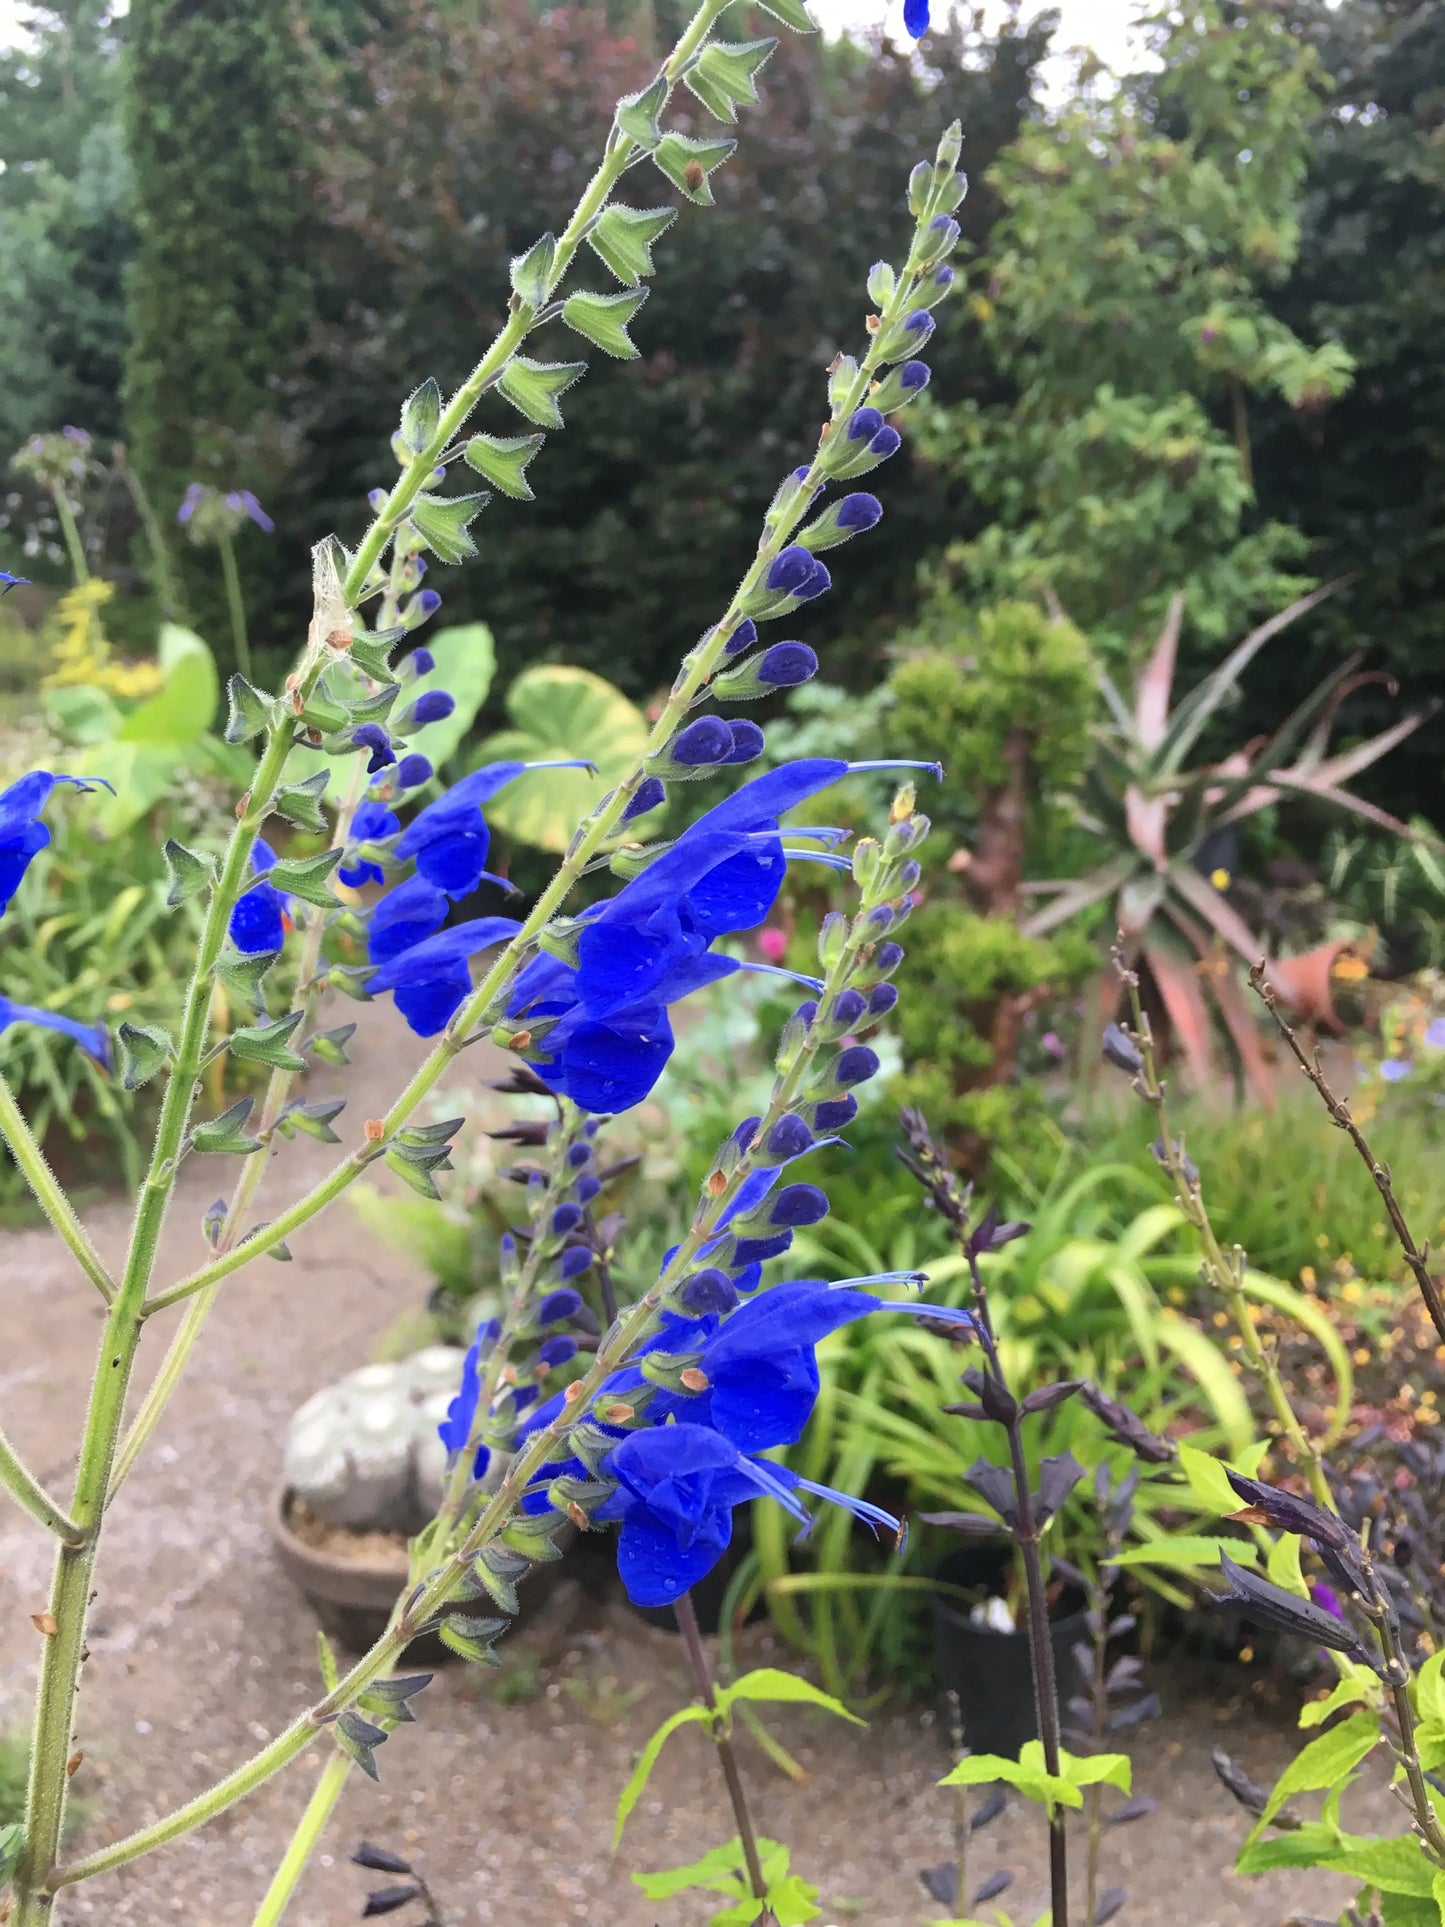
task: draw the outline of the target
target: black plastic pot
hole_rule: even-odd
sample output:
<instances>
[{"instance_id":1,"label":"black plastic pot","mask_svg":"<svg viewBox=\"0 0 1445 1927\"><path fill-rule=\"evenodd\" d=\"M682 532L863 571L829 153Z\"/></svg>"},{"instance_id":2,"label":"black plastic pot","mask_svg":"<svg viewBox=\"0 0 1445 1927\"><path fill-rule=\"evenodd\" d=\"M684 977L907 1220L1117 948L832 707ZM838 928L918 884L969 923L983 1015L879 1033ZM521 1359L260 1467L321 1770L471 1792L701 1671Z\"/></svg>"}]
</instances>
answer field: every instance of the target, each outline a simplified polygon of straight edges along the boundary
<instances>
[{"instance_id":1,"label":"black plastic pot","mask_svg":"<svg viewBox=\"0 0 1445 1927\"><path fill-rule=\"evenodd\" d=\"M935 1674L941 1693L957 1695L965 1743L973 1752L1016 1758L1025 1742L1039 1737L1027 1632L1002 1633L970 1622L968 1605L949 1594L937 1593L931 1599ZM1011 1546L989 1543L960 1549L938 1568L936 1578L987 1596L1002 1590L1000 1582L1014 1557ZM1073 1647L1087 1635L1082 1599L1065 1594L1062 1613L1051 1620L1050 1637L1060 1705L1075 1691Z\"/></svg>"}]
</instances>

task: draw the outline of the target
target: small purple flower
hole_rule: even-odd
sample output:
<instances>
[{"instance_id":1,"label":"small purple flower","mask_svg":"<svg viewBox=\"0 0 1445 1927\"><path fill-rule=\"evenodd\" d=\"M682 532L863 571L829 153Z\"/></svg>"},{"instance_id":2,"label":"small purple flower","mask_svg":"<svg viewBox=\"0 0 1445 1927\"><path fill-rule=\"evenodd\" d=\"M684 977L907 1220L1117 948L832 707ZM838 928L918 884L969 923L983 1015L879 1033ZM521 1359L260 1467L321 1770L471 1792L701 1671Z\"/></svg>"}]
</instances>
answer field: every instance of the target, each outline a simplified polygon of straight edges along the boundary
<instances>
[{"instance_id":1,"label":"small purple flower","mask_svg":"<svg viewBox=\"0 0 1445 1927\"><path fill-rule=\"evenodd\" d=\"M417 647L407 659L407 666L415 677L420 678L432 672L435 667L435 660L432 652L424 647Z\"/></svg>"},{"instance_id":2,"label":"small purple flower","mask_svg":"<svg viewBox=\"0 0 1445 1927\"><path fill-rule=\"evenodd\" d=\"M896 452L901 443L901 437L897 430L885 424L872 439L869 443L869 451L881 460L886 459Z\"/></svg>"},{"instance_id":3,"label":"small purple flower","mask_svg":"<svg viewBox=\"0 0 1445 1927\"><path fill-rule=\"evenodd\" d=\"M839 527L857 531L865 531L875 526L881 518L883 511L878 498L867 492L850 493L836 508L836 520Z\"/></svg>"},{"instance_id":4,"label":"small purple flower","mask_svg":"<svg viewBox=\"0 0 1445 1927\"><path fill-rule=\"evenodd\" d=\"M265 533L274 533L274 522L261 507L254 493L248 490L228 492L226 499L228 506L244 514Z\"/></svg>"},{"instance_id":5,"label":"small purple flower","mask_svg":"<svg viewBox=\"0 0 1445 1927\"><path fill-rule=\"evenodd\" d=\"M945 290L952 286L955 278L955 271L951 265L945 264L938 268L933 277L935 286Z\"/></svg>"},{"instance_id":6,"label":"small purple flower","mask_svg":"<svg viewBox=\"0 0 1445 1927\"><path fill-rule=\"evenodd\" d=\"M661 805L666 799L666 789L660 778L647 777L639 785L623 814L622 822L628 822Z\"/></svg>"},{"instance_id":7,"label":"small purple flower","mask_svg":"<svg viewBox=\"0 0 1445 1927\"><path fill-rule=\"evenodd\" d=\"M368 749L371 753L367 766L369 774L374 774L396 761L395 753L385 731L376 723L365 723L351 731L351 741L358 747Z\"/></svg>"},{"instance_id":8,"label":"small purple flower","mask_svg":"<svg viewBox=\"0 0 1445 1927\"><path fill-rule=\"evenodd\" d=\"M1381 1077L1391 1083L1399 1082L1410 1075L1413 1067L1407 1059L1389 1058L1382 1061L1379 1068Z\"/></svg>"},{"instance_id":9,"label":"small purple flower","mask_svg":"<svg viewBox=\"0 0 1445 1927\"><path fill-rule=\"evenodd\" d=\"M814 651L801 642L790 641L774 645L765 652L757 666L757 674L760 682L776 687L792 687L808 680L816 674L819 662Z\"/></svg>"},{"instance_id":10,"label":"small purple flower","mask_svg":"<svg viewBox=\"0 0 1445 1927\"><path fill-rule=\"evenodd\" d=\"M1436 1018L1428 1025L1423 1034L1423 1043L1431 1049L1445 1049L1445 1018Z\"/></svg>"},{"instance_id":11,"label":"small purple flower","mask_svg":"<svg viewBox=\"0 0 1445 1927\"><path fill-rule=\"evenodd\" d=\"M0 596L6 593L15 586L30 586L30 579L17 576L0 568Z\"/></svg>"},{"instance_id":12,"label":"small purple flower","mask_svg":"<svg viewBox=\"0 0 1445 1927\"><path fill-rule=\"evenodd\" d=\"M200 505L204 494L203 485L198 482L192 482L187 488L176 514L176 521L183 526L189 523Z\"/></svg>"}]
</instances>

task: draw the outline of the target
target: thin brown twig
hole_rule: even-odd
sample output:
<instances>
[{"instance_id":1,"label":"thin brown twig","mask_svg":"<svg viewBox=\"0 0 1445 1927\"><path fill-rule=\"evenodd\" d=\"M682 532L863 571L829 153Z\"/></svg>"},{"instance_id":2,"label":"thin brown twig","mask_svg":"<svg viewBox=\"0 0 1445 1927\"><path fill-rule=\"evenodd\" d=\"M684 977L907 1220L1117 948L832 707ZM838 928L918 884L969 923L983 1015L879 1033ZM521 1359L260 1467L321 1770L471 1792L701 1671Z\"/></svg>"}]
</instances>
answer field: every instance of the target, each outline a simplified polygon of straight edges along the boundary
<instances>
[{"instance_id":1,"label":"thin brown twig","mask_svg":"<svg viewBox=\"0 0 1445 1927\"><path fill-rule=\"evenodd\" d=\"M1418 1247L1394 1194L1390 1170L1377 1159L1345 1100L1335 1094L1322 1073L1316 1052L1312 1058L1305 1051L1296 1033L1280 1012L1276 993L1267 980L1263 960L1249 971L1250 985L1261 998L1305 1077L1313 1085L1335 1126L1346 1133L1368 1169L1441 1342L1445 1344L1445 1301L1438 1282L1429 1268L1429 1243Z\"/></svg>"}]
</instances>

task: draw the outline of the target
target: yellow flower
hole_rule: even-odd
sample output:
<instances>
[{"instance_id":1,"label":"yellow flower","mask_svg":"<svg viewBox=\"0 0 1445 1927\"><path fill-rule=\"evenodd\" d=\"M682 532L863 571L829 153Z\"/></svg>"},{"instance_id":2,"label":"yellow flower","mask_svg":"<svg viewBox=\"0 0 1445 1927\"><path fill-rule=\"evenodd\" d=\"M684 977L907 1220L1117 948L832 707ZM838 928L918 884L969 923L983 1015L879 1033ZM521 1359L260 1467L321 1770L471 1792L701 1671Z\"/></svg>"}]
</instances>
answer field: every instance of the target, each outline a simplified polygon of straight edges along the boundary
<instances>
[{"instance_id":1,"label":"yellow flower","mask_svg":"<svg viewBox=\"0 0 1445 1927\"><path fill-rule=\"evenodd\" d=\"M1222 867L1217 867L1210 874L1209 880L1215 889L1221 893L1227 890L1231 881L1230 871Z\"/></svg>"},{"instance_id":2,"label":"yellow flower","mask_svg":"<svg viewBox=\"0 0 1445 1927\"><path fill-rule=\"evenodd\" d=\"M99 612L114 593L112 584L100 579L94 579L69 591L57 605L52 626L59 632L53 644L53 668L44 681L44 687L94 686L122 698L139 699L153 694L165 680L155 660L131 664L114 662Z\"/></svg>"}]
</instances>

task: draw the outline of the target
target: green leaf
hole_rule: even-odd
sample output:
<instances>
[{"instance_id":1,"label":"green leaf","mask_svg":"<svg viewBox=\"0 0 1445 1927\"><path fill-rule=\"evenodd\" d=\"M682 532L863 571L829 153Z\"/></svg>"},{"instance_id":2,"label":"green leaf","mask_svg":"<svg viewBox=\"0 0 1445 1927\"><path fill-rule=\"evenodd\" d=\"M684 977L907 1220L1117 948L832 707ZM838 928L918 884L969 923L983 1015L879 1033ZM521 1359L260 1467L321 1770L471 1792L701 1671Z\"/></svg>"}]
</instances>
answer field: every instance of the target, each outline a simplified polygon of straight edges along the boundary
<instances>
[{"instance_id":1,"label":"green leaf","mask_svg":"<svg viewBox=\"0 0 1445 1927\"><path fill-rule=\"evenodd\" d=\"M172 1059L174 1054L174 1040L166 1029L122 1023L116 1030L117 1068L123 1088L133 1091L143 1085Z\"/></svg>"},{"instance_id":2,"label":"green leaf","mask_svg":"<svg viewBox=\"0 0 1445 1927\"><path fill-rule=\"evenodd\" d=\"M345 1099L333 1099L307 1103L297 1101L287 1105L278 1116L276 1126L283 1136L289 1138L299 1133L323 1143L334 1144L340 1142L339 1136L331 1129L331 1123L345 1107Z\"/></svg>"},{"instance_id":3,"label":"green leaf","mask_svg":"<svg viewBox=\"0 0 1445 1927\"><path fill-rule=\"evenodd\" d=\"M246 1134L244 1128L252 1112L254 1099L247 1097L239 1100L216 1118L194 1125L189 1133L192 1149L200 1153L250 1155L262 1148L260 1141Z\"/></svg>"},{"instance_id":4,"label":"green leaf","mask_svg":"<svg viewBox=\"0 0 1445 1927\"><path fill-rule=\"evenodd\" d=\"M726 122L735 122L737 105L757 104L756 75L776 48L776 38L738 43L712 42L703 47L693 65L683 73L684 83L715 117Z\"/></svg>"},{"instance_id":5,"label":"green leaf","mask_svg":"<svg viewBox=\"0 0 1445 1927\"><path fill-rule=\"evenodd\" d=\"M408 456L414 459L425 451L436 435L442 413L442 397L440 387L434 377L430 377L412 393L403 406L398 434L401 445Z\"/></svg>"},{"instance_id":6,"label":"green leaf","mask_svg":"<svg viewBox=\"0 0 1445 1927\"><path fill-rule=\"evenodd\" d=\"M396 628L382 632L354 635L347 658L352 664L374 680L385 683L392 679L390 664L391 653L404 632Z\"/></svg>"},{"instance_id":7,"label":"green leaf","mask_svg":"<svg viewBox=\"0 0 1445 1927\"><path fill-rule=\"evenodd\" d=\"M765 1667L752 1670L730 1686L720 1687L716 1694L719 1711L725 1713L737 1702L795 1703L813 1705L860 1726L867 1724L851 1712L837 1699L805 1680L776 1668Z\"/></svg>"},{"instance_id":8,"label":"green leaf","mask_svg":"<svg viewBox=\"0 0 1445 1927\"><path fill-rule=\"evenodd\" d=\"M1272 1583L1303 1598L1309 1598L1309 1589L1303 1577L1300 1562L1300 1542L1297 1536L1284 1532L1271 1548L1266 1563L1266 1575Z\"/></svg>"},{"instance_id":9,"label":"green leaf","mask_svg":"<svg viewBox=\"0 0 1445 1927\"><path fill-rule=\"evenodd\" d=\"M1077 1787L1106 1784L1126 1793L1130 1791L1132 1768L1129 1756L1121 1754L1102 1754L1090 1756L1076 1756L1061 1750L1061 1777L1071 1785Z\"/></svg>"},{"instance_id":10,"label":"green leaf","mask_svg":"<svg viewBox=\"0 0 1445 1927\"><path fill-rule=\"evenodd\" d=\"M469 441L464 450L464 457L468 464L510 498L525 501L535 500L533 491L525 478L525 471L543 445L546 437L541 434L508 438L479 434Z\"/></svg>"},{"instance_id":11,"label":"green leaf","mask_svg":"<svg viewBox=\"0 0 1445 1927\"><path fill-rule=\"evenodd\" d=\"M1254 1874L1284 1868L1305 1868L1323 1865L1339 1852L1341 1836L1338 1829L1315 1822L1308 1822L1293 1830L1265 1838L1251 1838L1241 1850L1235 1866L1240 1873Z\"/></svg>"},{"instance_id":12,"label":"green leaf","mask_svg":"<svg viewBox=\"0 0 1445 1927\"><path fill-rule=\"evenodd\" d=\"M653 159L662 172L693 202L700 205L713 205L713 198L708 177L713 170L726 161L737 144L730 140L701 140L669 132L654 151Z\"/></svg>"},{"instance_id":13,"label":"green leaf","mask_svg":"<svg viewBox=\"0 0 1445 1927\"><path fill-rule=\"evenodd\" d=\"M1258 1835L1293 1794L1332 1786L1342 1782L1380 1741L1380 1729L1374 1714L1360 1713L1351 1716L1306 1745L1285 1770L1273 1787L1254 1831Z\"/></svg>"},{"instance_id":14,"label":"green leaf","mask_svg":"<svg viewBox=\"0 0 1445 1927\"><path fill-rule=\"evenodd\" d=\"M1206 1509L1217 1516L1225 1517L1240 1511L1243 1503L1230 1485L1224 1463L1210 1455L1181 1442L1178 1447L1179 1464L1195 1496Z\"/></svg>"},{"instance_id":15,"label":"green leaf","mask_svg":"<svg viewBox=\"0 0 1445 1927\"><path fill-rule=\"evenodd\" d=\"M942 1787L984 1785L1001 1780L1015 1787L1025 1798L1047 1805L1054 1801L1072 1807L1082 1807L1082 1794L1060 1777L1056 1780L1041 1766L1026 1761L1022 1755L1018 1761L995 1755L970 1755L958 1763L953 1770L938 1783Z\"/></svg>"},{"instance_id":16,"label":"green leaf","mask_svg":"<svg viewBox=\"0 0 1445 1927\"><path fill-rule=\"evenodd\" d=\"M666 76L660 72L647 88L619 99L615 115L615 125L636 144L651 152L659 140L659 116L668 99L669 88Z\"/></svg>"},{"instance_id":17,"label":"green leaf","mask_svg":"<svg viewBox=\"0 0 1445 1927\"><path fill-rule=\"evenodd\" d=\"M162 852L169 882L166 898L167 905L172 908L207 889L215 882L217 867L214 857L193 852L172 837L164 844Z\"/></svg>"},{"instance_id":18,"label":"green leaf","mask_svg":"<svg viewBox=\"0 0 1445 1927\"><path fill-rule=\"evenodd\" d=\"M1375 1704L1381 1689L1380 1683L1369 1670L1339 1656L1337 1664L1346 1669L1345 1676L1338 1681L1327 1697L1307 1703L1300 1712L1298 1723L1301 1730L1309 1730L1319 1726L1344 1707L1356 1704Z\"/></svg>"},{"instance_id":19,"label":"green leaf","mask_svg":"<svg viewBox=\"0 0 1445 1927\"><path fill-rule=\"evenodd\" d=\"M764 10L797 32L808 33L816 31L816 27L800 0L757 0Z\"/></svg>"},{"instance_id":20,"label":"green leaf","mask_svg":"<svg viewBox=\"0 0 1445 1927\"><path fill-rule=\"evenodd\" d=\"M243 1001L255 1008L261 1007L263 979L276 962L277 953L247 954L226 950L218 960L213 971L214 977Z\"/></svg>"},{"instance_id":21,"label":"green leaf","mask_svg":"<svg viewBox=\"0 0 1445 1927\"><path fill-rule=\"evenodd\" d=\"M349 1060L344 1047L356 1031L357 1026L355 1022L329 1030L313 1034L300 1047L302 1051L310 1050L318 1060L336 1067L348 1066Z\"/></svg>"},{"instance_id":22,"label":"green leaf","mask_svg":"<svg viewBox=\"0 0 1445 1927\"><path fill-rule=\"evenodd\" d=\"M1110 1564L1114 1566L1159 1566L1167 1569L1186 1571L1204 1567L1217 1567L1221 1552L1226 1552L1242 1565L1254 1565L1256 1556L1254 1547L1247 1541L1180 1534L1172 1534L1167 1537L1130 1546L1111 1556Z\"/></svg>"},{"instance_id":23,"label":"green leaf","mask_svg":"<svg viewBox=\"0 0 1445 1927\"><path fill-rule=\"evenodd\" d=\"M652 253L653 245L676 219L677 209L639 210L619 204L606 208L586 237L596 254L619 280L629 286L635 286L655 271Z\"/></svg>"},{"instance_id":24,"label":"green leaf","mask_svg":"<svg viewBox=\"0 0 1445 1927\"><path fill-rule=\"evenodd\" d=\"M228 679L227 688L229 714L224 734L226 743L240 744L266 731L270 725L274 708L274 701L257 690L241 675L235 674Z\"/></svg>"},{"instance_id":25,"label":"green leaf","mask_svg":"<svg viewBox=\"0 0 1445 1927\"><path fill-rule=\"evenodd\" d=\"M511 261L509 270L511 286L519 301L534 309L543 305L549 292L556 259L556 238L548 231L528 250Z\"/></svg>"},{"instance_id":26,"label":"green leaf","mask_svg":"<svg viewBox=\"0 0 1445 1927\"><path fill-rule=\"evenodd\" d=\"M563 320L575 331L613 357L623 359L638 359L639 352L627 332L627 326L647 297L649 290L641 289L609 296L580 291L569 296L563 306Z\"/></svg>"},{"instance_id":27,"label":"green leaf","mask_svg":"<svg viewBox=\"0 0 1445 1927\"><path fill-rule=\"evenodd\" d=\"M441 1193L430 1174L429 1169L404 1156L398 1148L392 1147L384 1153L383 1162L417 1194L432 1201L440 1201Z\"/></svg>"},{"instance_id":28,"label":"green leaf","mask_svg":"<svg viewBox=\"0 0 1445 1927\"><path fill-rule=\"evenodd\" d=\"M529 420L544 428L561 428L565 424L556 398L571 387L586 371L586 362L543 363L518 354L509 361L497 383L498 391Z\"/></svg>"},{"instance_id":29,"label":"green leaf","mask_svg":"<svg viewBox=\"0 0 1445 1927\"><path fill-rule=\"evenodd\" d=\"M1445 1723L1445 1680L1441 1677L1445 1669L1445 1647L1425 1659L1415 1679L1415 1698L1417 1710L1421 1718L1438 1724Z\"/></svg>"},{"instance_id":30,"label":"green leaf","mask_svg":"<svg viewBox=\"0 0 1445 1927\"><path fill-rule=\"evenodd\" d=\"M325 831L328 823L321 804L329 782L329 770L322 769L300 782L288 785L277 791L272 807L274 812L303 830L318 833Z\"/></svg>"},{"instance_id":31,"label":"green leaf","mask_svg":"<svg viewBox=\"0 0 1445 1927\"><path fill-rule=\"evenodd\" d=\"M1434 1878L1437 1870L1413 1835L1382 1839L1345 1835L1342 1847L1323 1865L1379 1888L1383 1893L1410 1896L1433 1901Z\"/></svg>"},{"instance_id":32,"label":"green leaf","mask_svg":"<svg viewBox=\"0 0 1445 1927\"><path fill-rule=\"evenodd\" d=\"M12 1822L0 1828L0 1891L12 1877L23 1853L25 1841L25 1826L19 1822Z\"/></svg>"},{"instance_id":33,"label":"green leaf","mask_svg":"<svg viewBox=\"0 0 1445 1927\"><path fill-rule=\"evenodd\" d=\"M495 650L492 633L486 624L478 622L441 630L428 643L436 667L409 687L407 693L419 695L430 690L446 690L453 698L455 706L451 714L412 733L407 740L407 750L425 755L439 771L460 748L490 690L495 667Z\"/></svg>"},{"instance_id":34,"label":"green leaf","mask_svg":"<svg viewBox=\"0 0 1445 1927\"><path fill-rule=\"evenodd\" d=\"M446 1621L438 1630L438 1637L443 1645L460 1657L474 1663L499 1668L502 1662L490 1640L475 1637L464 1630L468 1622L464 1616L457 1616Z\"/></svg>"},{"instance_id":35,"label":"green leaf","mask_svg":"<svg viewBox=\"0 0 1445 1927\"><path fill-rule=\"evenodd\" d=\"M1428 1900L1386 1892L1382 1897L1380 1911L1383 1927L1440 1927L1442 1911L1436 1899Z\"/></svg>"},{"instance_id":36,"label":"green leaf","mask_svg":"<svg viewBox=\"0 0 1445 1927\"><path fill-rule=\"evenodd\" d=\"M342 855L341 850L331 849L306 858L278 861L266 875L266 880L283 895L299 897L306 902L330 909L336 908L337 900L327 885L327 880L340 862Z\"/></svg>"},{"instance_id":37,"label":"green leaf","mask_svg":"<svg viewBox=\"0 0 1445 1927\"><path fill-rule=\"evenodd\" d=\"M161 627L158 643L158 659L165 678L162 688L127 716L116 733L116 741L163 746L188 746L212 727L219 701L219 679L212 654L200 637L171 623Z\"/></svg>"},{"instance_id":38,"label":"green leaf","mask_svg":"<svg viewBox=\"0 0 1445 1927\"><path fill-rule=\"evenodd\" d=\"M488 804L488 819L492 826L535 848L558 854L564 851L579 821L609 788L631 772L646 743L649 728L642 713L610 683L588 671L557 665L540 665L522 672L507 691L506 706L514 726L486 739L473 760L473 767L496 760L535 762L571 758L586 759L596 766L596 776L584 770L539 770L519 776Z\"/></svg>"},{"instance_id":39,"label":"green leaf","mask_svg":"<svg viewBox=\"0 0 1445 1927\"><path fill-rule=\"evenodd\" d=\"M482 491L470 495L446 498L425 494L418 495L409 512L412 524L441 562L455 565L477 554L476 546L468 531L471 523L490 499L488 492Z\"/></svg>"},{"instance_id":40,"label":"green leaf","mask_svg":"<svg viewBox=\"0 0 1445 1927\"><path fill-rule=\"evenodd\" d=\"M226 1043L231 1055L246 1061L259 1062L272 1068L298 1071L306 1069L305 1061L297 1052L289 1048L289 1041L302 1020L304 1013L296 1011L265 1025L239 1027L230 1033Z\"/></svg>"},{"instance_id":41,"label":"green leaf","mask_svg":"<svg viewBox=\"0 0 1445 1927\"><path fill-rule=\"evenodd\" d=\"M667 1739L686 1724L709 1723L710 1716L707 1709L698 1704L676 1711L658 1727L646 1742L633 1772L618 1798L613 1843L615 1853L627 1820L645 1789Z\"/></svg>"},{"instance_id":42,"label":"green leaf","mask_svg":"<svg viewBox=\"0 0 1445 1927\"><path fill-rule=\"evenodd\" d=\"M736 1836L723 1846L714 1849L689 1866L648 1874L634 1874L632 1878L648 1898L668 1898L685 1891L703 1889L721 1893L743 1895L748 1892L745 1877L745 1861L740 1840ZM766 1880L771 1871L781 1878L787 1871L787 1849L766 1838L758 1838L756 1845Z\"/></svg>"}]
</instances>

